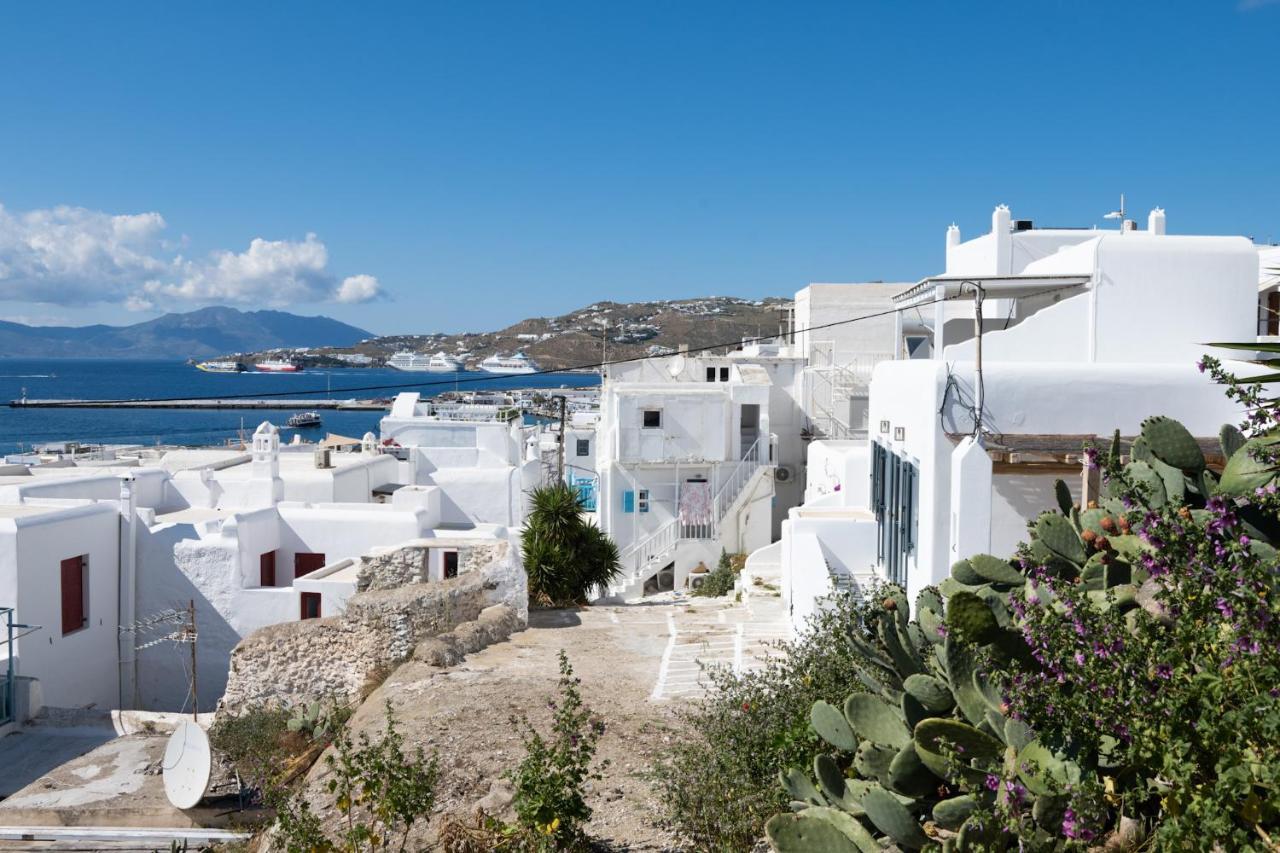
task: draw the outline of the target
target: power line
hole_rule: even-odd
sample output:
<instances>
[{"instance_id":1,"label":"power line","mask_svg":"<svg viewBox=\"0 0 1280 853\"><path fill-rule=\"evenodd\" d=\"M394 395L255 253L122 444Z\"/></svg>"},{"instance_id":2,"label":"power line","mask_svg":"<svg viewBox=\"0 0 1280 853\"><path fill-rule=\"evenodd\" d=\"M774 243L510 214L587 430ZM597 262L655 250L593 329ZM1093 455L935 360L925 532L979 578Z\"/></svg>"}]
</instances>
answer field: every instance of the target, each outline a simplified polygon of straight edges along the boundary
<instances>
[{"instance_id":1,"label":"power line","mask_svg":"<svg viewBox=\"0 0 1280 853\"><path fill-rule=\"evenodd\" d=\"M336 393L410 389L501 381L498 376L489 375L470 378L360 386L328 390L316 389L222 395L158 397L41 403L41 408L74 408L83 402L104 403L151 403L213 401L222 400L281 398L310 394ZM596 370L612 366L648 360L659 356L643 355L585 363L552 370L540 370L518 375L525 376L539 376ZM887 310L793 330L790 335L816 331L892 315L904 309L894 308ZM697 353L744 344L773 340L777 335L767 335L720 342L689 348L680 353ZM911 306L916 308L962 298L960 293ZM1058 288L1051 288L1041 293L1050 292Z\"/></svg>"}]
</instances>

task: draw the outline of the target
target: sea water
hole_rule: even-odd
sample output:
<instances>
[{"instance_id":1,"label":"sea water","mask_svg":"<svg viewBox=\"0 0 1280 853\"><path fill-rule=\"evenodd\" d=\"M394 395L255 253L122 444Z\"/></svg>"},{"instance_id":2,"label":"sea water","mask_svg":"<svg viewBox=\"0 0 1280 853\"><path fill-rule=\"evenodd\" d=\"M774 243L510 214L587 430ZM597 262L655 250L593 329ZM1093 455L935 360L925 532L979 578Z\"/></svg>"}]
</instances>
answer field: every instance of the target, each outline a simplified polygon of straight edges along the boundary
<instances>
[{"instance_id":1,"label":"sea water","mask_svg":"<svg viewBox=\"0 0 1280 853\"><path fill-rule=\"evenodd\" d=\"M315 369L289 373L207 373L180 361L97 359L28 359L0 358L0 451L8 453L51 442L175 444L190 445L220 444L237 436L242 425L248 434L265 419L281 427L283 440L291 442L294 432L313 442L330 432L357 438L370 431L376 432L384 410L318 410L324 424L318 428L294 430L283 427L292 410L258 409L137 409L9 408L7 402L25 397L32 399L87 399L110 400L191 396L207 397L289 393L299 399L368 399L393 397L400 391L418 391L424 398L455 389L476 391L533 388L590 387L600 383L595 374L494 375L481 373L409 373L386 368ZM368 386L404 386L374 390L351 390Z\"/></svg>"}]
</instances>

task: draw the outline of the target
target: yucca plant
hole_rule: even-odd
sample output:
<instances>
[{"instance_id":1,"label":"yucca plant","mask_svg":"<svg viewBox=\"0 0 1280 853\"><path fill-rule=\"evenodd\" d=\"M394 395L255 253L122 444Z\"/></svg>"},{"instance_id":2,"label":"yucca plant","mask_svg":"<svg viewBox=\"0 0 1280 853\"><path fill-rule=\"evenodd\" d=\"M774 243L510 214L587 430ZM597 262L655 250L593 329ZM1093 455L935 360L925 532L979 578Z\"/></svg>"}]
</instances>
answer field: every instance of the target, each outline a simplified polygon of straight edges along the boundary
<instances>
[{"instance_id":1,"label":"yucca plant","mask_svg":"<svg viewBox=\"0 0 1280 853\"><path fill-rule=\"evenodd\" d=\"M583 518L581 500L577 491L562 482L536 488L530 496L531 509L522 534L522 549L531 600L548 605L560 605L585 601L597 588L607 586L621 571L619 552L615 543L597 527Z\"/></svg>"}]
</instances>

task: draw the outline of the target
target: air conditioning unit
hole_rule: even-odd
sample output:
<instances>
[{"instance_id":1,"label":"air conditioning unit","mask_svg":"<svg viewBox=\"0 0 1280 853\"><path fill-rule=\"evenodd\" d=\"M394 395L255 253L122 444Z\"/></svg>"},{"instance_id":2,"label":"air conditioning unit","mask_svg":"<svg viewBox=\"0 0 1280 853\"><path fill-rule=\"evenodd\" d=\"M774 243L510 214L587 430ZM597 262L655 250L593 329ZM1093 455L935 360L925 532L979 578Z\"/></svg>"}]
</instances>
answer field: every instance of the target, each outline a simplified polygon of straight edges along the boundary
<instances>
[{"instance_id":1,"label":"air conditioning unit","mask_svg":"<svg viewBox=\"0 0 1280 853\"><path fill-rule=\"evenodd\" d=\"M316 448L313 454L314 464L317 469L327 469L332 467L329 448Z\"/></svg>"},{"instance_id":2,"label":"air conditioning unit","mask_svg":"<svg viewBox=\"0 0 1280 853\"><path fill-rule=\"evenodd\" d=\"M787 482L793 477L793 471L787 466L777 466L774 475L777 482Z\"/></svg>"}]
</instances>

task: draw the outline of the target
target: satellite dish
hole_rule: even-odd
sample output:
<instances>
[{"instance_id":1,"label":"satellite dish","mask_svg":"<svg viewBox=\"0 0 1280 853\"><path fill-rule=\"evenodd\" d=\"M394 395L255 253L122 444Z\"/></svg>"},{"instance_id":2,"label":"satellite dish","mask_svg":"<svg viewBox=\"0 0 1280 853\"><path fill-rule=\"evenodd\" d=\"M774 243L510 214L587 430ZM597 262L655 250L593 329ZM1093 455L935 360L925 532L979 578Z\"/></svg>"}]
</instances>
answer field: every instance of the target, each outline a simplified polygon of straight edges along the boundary
<instances>
[{"instance_id":1,"label":"satellite dish","mask_svg":"<svg viewBox=\"0 0 1280 853\"><path fill-rule=\"evenodd\" d=\"M203 798L210 782L212 766L210 744L206 734L196 723L184 719L169 738L162 761L163 781L166 796L172 805L180 809L194 808Z\"/></svg>"},{"instance_id":2,"label":"satellite dish","mask_svg":"<svg viewBox=\"0 0 1280 853\"><path fill-rule=\"evenodd\" d=\"M668 371L673 378L678 376L684 371L686 359L681 355L675 355L670 361L668 367Z\"/></svg>"}]
</instances>

